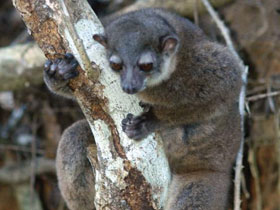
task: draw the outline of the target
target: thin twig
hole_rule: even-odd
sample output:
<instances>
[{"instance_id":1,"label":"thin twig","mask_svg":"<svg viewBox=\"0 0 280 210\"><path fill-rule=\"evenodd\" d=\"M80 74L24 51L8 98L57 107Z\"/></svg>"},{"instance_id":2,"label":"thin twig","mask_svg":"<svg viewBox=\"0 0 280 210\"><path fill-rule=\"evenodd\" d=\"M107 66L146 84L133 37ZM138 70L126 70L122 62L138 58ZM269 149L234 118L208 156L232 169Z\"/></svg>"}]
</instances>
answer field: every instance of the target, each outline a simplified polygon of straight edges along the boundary
<instances>
[{"instance_id":1,"label":"thin twig","mask_svg":"<svg viewBox=\"0 0 280 210\"><path fill-rule=\"evenodd\" d=\"M255 180L255 185L256 203L256 210L261 210L262 208L262 196L260 182L260 178L258 169L257 165L256 154L256 149L254 144L249 151L249 157L248 159L252 175Z\"/></svg>"},{"instance_id":2,"label":"thin twig","mask_svg":"<svg viewBox=\"0 0 280 210\"><path fill-rule=\"evenodd\" d=\"M272 92L266 93L254 95L249 97L247 97L246 101L251 102L263 99L270 97L276 96L280 95L280 91L276 91Z\"/></svg>"},{"instance_id":3,"label":"thin twig","mask_svg":"<svg viewBox=\"0 0 280 210\"><path fill-rule=\"evenodd\" d=\"M35 200L34 199L34 194L35 180L37 163L36 150L37 152L36 143L36 138L35 138L37 130L37 124L38 126L37 119L37 114L36 116L32 123L32 133L33 139L32 137L31 151L32 157L31 164L31 168L30 185L30 202L31 206L33 205Z\"/></svg>"},{"instance_id":4,"label":"thin twig","mask_svg":"<svg viewBox=\"0 0 280 210\"><path fill-rule=\"evenodd\" d=\"M280 111L277 111L276 115L274 115L275 126L276 132L276 146L277 156L278 172L278 176L277 180L278 178L277 189L278 195L280 195L280 133L279 129L280 129L279 119L280 115Z\"/></svg>"},{"instance_id":5,"label":"thin twig","mask_svg":"<svg viewBox=\"0 0 280 210\"><path fill-rule=\"evenodd\" d=\"M272 112L275 113L275 105L272 97L271 96L271 80L269 79L267 83L267 90L268 98L267 96L268 101L267 99L269 107Z\"/></svg>"},{"instance_id":6,"label":"thin twig","mask_svg":"<svg viewBox=\"0 0 280 210\"><path fill-rule=\"evenodd\" d=\"M247 80L248 67L244 65L244 63L239 56L235 49L232 41L230 37L230 34L228 29L223 22L209 2L208 0L201 0L209 13L217 25L217 26L221 32L229 49L239 62L241 70L242 70L242 77L243 83L240 94L239 101L239 109L241 117L241 127L242 135L244 132L244 128L245 100L245 96ZM234 187L234 210L240 210L241 202L240 197L241 197L240 193L241 183L241 172L243 167L242 164L244 145L244 136L242 136L239 149L236 160L235 176Z\"/></svg>"},{"instance_id":7,"label":"thin twig","mask_svg":"<svg viewBox=\"0 0 280 210\"><path fill-rule=\"evenodd\" d=\"M246 199L249 199L250 198L250 194L247 188L246 183L245 177L243 173L242 176L241 181L242 187L242 191L244 194Z\"/></svg>"},{"instance_id":8,"label":"thin twig","mask_svg":"<svg viewBox=\"0 0 280 210\"><path fill-rule=\"evenodd\" d=\"M253 89L247 90L247 95L251 95L260 93L261 92L266 91L267 87L266 88L266 84L259 86L257 85L259 84L251 84L255 87ZM248 82L249 84L249 81Z\"/></svg>"},{"instance_id":9,"label":"thin twig","mask_svg":"<svg viewBox=\"0 0 280 210\"><path fill-rule=\"evenodd\" d=\"M234 55L235 57L241 61L238 54L235 49L232 41L229 34L230 34L228 29L215 11L213 7L211 5L208 0L201 0L209 13L213 19L220 31L225 40L226 44L230 50Z\"/></svg>"},{"instance_id":10,"label":"thin twig","mask_svg":"<svg viewBox=\"0 0 280 210\"><path fill-rule=\"evenodd\" d=\"M199 25L199 20L198 5L198 0L195 0L194 3L194 12L193 10L194 21L196 25Z\"/></svg>"},{"instance_id":11,"label":"thin twig","mask_svg":"<svg viewBox=\"0 0 280 210\"><path fill-rule=\"evenodd\" d=\"M245 105L245 109L248 116L249 118L251 115L251 113L248 101L246 101Z\"/></svg>"},{"instance_id":12,"label":"thin twig","mask_svg":"<svg viewBox=\"0 0 280 210\"><path fill-rule=\"evenodd\" d=\"M248 40L250 42L247 44L252 43L254 42L263 35L267 30L269 26L269 24L267 16L267 12L261 0L256 0L255 5L256 3L257 8L259 9L262 22L261 27L258 27L258 31L257 29L254 33L255 35L252 39Z\"/></svg>"}]
</instances>

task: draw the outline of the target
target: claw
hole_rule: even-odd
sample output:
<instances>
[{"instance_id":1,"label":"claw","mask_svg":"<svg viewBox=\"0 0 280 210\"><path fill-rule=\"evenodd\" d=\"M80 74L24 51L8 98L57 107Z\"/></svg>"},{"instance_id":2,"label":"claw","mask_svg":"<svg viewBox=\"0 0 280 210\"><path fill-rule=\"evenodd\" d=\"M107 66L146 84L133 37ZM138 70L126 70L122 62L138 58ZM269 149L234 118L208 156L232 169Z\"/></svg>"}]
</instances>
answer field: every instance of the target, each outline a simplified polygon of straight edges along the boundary
<instances>
[{"instance_id":1,"label":"claw","mask_svg":"<svg viewBox=\"0 0 280 210\"><path fill-rule=\"evenodd\" d=\"M48 73L50 76L54 75L56 71L58 65L55 63L53 63L50 67Z\"/></svg>"},{"instance_id":2,"label":"claw","mask_svg":"<svg viewBox=\"0 0 280 210\"><path fill-rule=\"evenodd\" d=\"M130 120L134 117L134 115L130 113L128 113L126 118Z\"/></svg>"},{"instance_id":3,"label":"claw","mask_svg":"<svg viewBox=\"0 0 280 210\"><path fill-rule=\"evenodd\" d=\"M125 118L121 121L122 125L124 125L128 124L128 121L130 121L126 118Z\"/></svg>"},{"instance_id":4,"label":"claw","mask_svg":"<svg viewBox=\"0 0 280 210\"><path fill-rule=\"evenodd\" d=\"M135 124L139 123L147 119L148 118L144 115L142 115L137 117L136 117L132 119L132 122Z\"/></svg>"},{"instance_id":5,"label":"claw","mask_svg":"<svg viewBox=\"0 0 280 210\"><path fill-rule=\"evenodd\" d=\"M50 67L52 63L52 61L51 60L47 60L44 65L44 69L45 71L49 71Z\"/></svg>"},{"instance_id":6,"label":"claw","mask_svg":"<svg viewBox=\"0 0 280 210\"><path fill-rule=\"evenodd\" d=\"M69 61L70 61L74 58L73 54L69 53L66 53L64 56L65 59Z\"/></svg>"},{"instance_id":7,"label":"claw","mask_svg":"<svg viewBox=\"0 0 280 210\"><path fill-rule=\"evenodd\" d=\"M79 64L76 60L72 60L70 63L73 69L76 69L77 68Z\"/></svg>"},{"instance_id":8,"label":"claw","mask_svg":"<svg viewBox=\"0 0 280 210\"><path fill-rule=\"evenodd\" d=\"M78 72L76 70L75 72L65 73L63 76L64 79L67 80L68 80L77 76L78 76Z\"/></svg>"}]
</instances>

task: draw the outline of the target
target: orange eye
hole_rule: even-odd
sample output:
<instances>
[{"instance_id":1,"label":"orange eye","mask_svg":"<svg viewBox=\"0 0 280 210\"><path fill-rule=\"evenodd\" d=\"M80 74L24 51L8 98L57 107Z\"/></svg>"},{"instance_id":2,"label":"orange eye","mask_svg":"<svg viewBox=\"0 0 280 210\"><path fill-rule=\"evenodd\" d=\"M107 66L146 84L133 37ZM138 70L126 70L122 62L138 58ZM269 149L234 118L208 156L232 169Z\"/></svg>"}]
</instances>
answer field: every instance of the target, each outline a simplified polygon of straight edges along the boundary
<instances>
[{"instance_id":1,"label":"orange eye","mask_svg":"<svg viewBox=\"0 0 280 210\"><path fill-rule=\"evenodd\" d=\"M139 68L143 71L148 72L152 70L153 68L153 63L142 63L144 64L139 64Z\"/></svg>"},{"instance_id":2,"label":"orange eye","mask_svg":"<svg viewBox=\"0 0 280 210\"><path fill-rule=\"evenodd\" d=\"M123 65L121 64L123 63L120 63L110 62L110 65L113 70L118 71L122 70Z\"/></svg>"}]
</instances>

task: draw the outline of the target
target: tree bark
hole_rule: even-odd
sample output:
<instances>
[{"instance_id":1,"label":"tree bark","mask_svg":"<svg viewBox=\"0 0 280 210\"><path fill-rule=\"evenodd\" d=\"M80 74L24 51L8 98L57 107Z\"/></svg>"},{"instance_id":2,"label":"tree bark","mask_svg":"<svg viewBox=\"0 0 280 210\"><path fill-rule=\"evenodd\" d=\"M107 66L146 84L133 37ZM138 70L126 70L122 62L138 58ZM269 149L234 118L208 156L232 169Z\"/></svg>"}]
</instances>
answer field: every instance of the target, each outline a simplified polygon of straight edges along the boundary
<instances>
[{"instance_id":1,"label":"tree bark","mask_svg":"<svg viewBox=\"0 0 280 210\"><path fill-rule=\"evenodd\" d=\"M119 78L109 69L104 50L99 44L93 41L92 34L103 33L103 29L99 21L85 0L60 0L56 1L42 0L12 0L35 40L49 59L60 57L67 52L72 52L79 62L82 69L78 78L71 81L70 85L90 125L96 141L98 161L92 161L96 176L96 191L95 204L97 209L161 209L166 198L170 176L170 172L161 141L158 135L154 134L137 143L127 137L121 130L121 121L127 113L139 114L141 110L137 99L122 92L119 83ZM89 159L94 159L93 154Z\"/></svg>"},{"instance_id":2,"label":"tree bark","mask_svg":"<svg viewBox=\"0 0 280 210\"><path fill-rule=\"evenodd\" d=\"M0 91L7 90L18 90L25 87L32 85L41 84L42 82L42 73L41 69L45 61L45 57L40 49L36 44L32 42L32 43L23 44L10 47L1 48L0 51Z\"/></svg>"}]
</instances>

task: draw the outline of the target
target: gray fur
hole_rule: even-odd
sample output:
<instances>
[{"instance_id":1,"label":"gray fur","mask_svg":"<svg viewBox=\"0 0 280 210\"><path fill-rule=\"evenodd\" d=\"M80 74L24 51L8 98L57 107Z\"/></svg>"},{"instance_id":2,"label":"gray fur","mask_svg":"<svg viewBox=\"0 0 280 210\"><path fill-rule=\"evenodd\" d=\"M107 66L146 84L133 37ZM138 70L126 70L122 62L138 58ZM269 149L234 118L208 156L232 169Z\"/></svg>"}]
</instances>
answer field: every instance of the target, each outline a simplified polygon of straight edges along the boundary
<instances>
[{"instance_id":1,"label":"gray fur","mask_svg":"<svg viewBox=\"0 0 280 210\"><path fill-rule=\"evenodd\" d=\"M69 209L74 210L94 210L95 208L94 204L95 190L94 185L95 177L92 168L88 159L86 155L86 149L89 144L94 144L94 140L89 126L85 119L77 122L65 130L59 143L56 159L57 176L58 178L59 188L66 202Z\"/></svg>"},{"instance_id":2,"label":"gray fur","mask_svg":"<svg viewBox=\"0 0 280 210\"><path fill-rule=\"evenodd\" d=\"M226 209L228 205L228 199L231 177L231 171L239 145L241 137L240 118L238 107L238 101L241 85L241 73L238 63L226 47L210 41L199 28L187 20L171 13L160 9L144 9L121 16L110 23L105 29L108 55L112 53L117 54L128 68L120 72L120 78L125 77L129 70L131 80L145 80L147 85L133 92L145 103L151 106L150 111L145 113L141 116L128 115L123 121L123 129L129 137L138 140L146 136L151 132L158 131L163 138L165 150L173 176L168 200L164 210L181 210L185 209L218 210ZM140 78L137 66L137 60L144 51L152 52L156 59L154 70ZM178 46L174 52L162 52L159 47L163 36L172 36L178 38ZM121 79L121 85L128 82Z\"/></svg>"}]
</instances>

